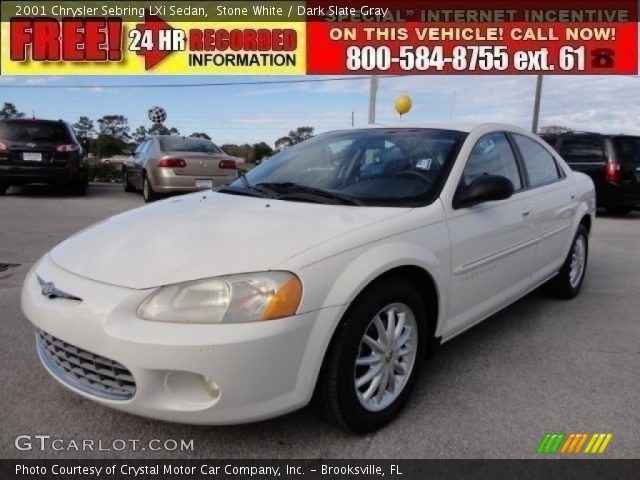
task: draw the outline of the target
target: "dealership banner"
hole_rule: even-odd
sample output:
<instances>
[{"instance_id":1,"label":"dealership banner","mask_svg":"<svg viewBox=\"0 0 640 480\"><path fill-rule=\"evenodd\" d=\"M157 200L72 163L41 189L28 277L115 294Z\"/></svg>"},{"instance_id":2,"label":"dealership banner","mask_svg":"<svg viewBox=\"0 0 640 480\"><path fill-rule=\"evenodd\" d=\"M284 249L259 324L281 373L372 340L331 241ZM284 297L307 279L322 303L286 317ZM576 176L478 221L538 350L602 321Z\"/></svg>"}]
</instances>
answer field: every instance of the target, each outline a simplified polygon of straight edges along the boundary
<instances>
[{"instance_id":1,"label":"dealership banner","mask_svg":"<svg viewBox=\"0 0 640 480\"><path fill-rule=\"evenodd\" d=\"M468 0L401 1L389 0L333 1L193 1L189 2L153 1L3 1L0 12L2 42L0 73L15 75L121 75L144 74L210 75L365 74L507 74L634 75L638 73L638 41L637 2L632 0L560 0L472 2Z\"/></svg>"}]
</instances>

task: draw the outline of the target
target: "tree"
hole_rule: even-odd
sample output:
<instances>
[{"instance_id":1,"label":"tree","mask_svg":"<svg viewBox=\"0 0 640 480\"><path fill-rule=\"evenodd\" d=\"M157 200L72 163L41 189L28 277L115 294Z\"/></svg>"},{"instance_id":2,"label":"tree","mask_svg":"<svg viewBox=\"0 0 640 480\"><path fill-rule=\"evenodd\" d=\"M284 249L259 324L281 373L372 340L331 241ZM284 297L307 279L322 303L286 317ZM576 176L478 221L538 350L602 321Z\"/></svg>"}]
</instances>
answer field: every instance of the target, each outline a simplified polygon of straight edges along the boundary
<instances>
[{"instance_id":1,"label":"tree","mask_svg":"<svg viewBox=\"0 0 640 480\"><path fill-rule=\"evenodd\" d=\"M133 136L133 140L136 145L140 144L146 137L148 133L145 127L141 125L134 131Z\"/></svg>"},{"instance_id":2,"label":"tree","mask_svg":"<svg viewBox=\"0 0 640 480\"><path fill-rule=\"evenodd\" d=\"M77 122L73 126L74 130L79 141L85 150L89 150L91 140L94 136L95 132L94 124L92 120L85 116L81 116Z\"/></svg>"},{"instance_id":3,"label":"tree","mask_svg":"<svg viewBox=\"0 0 640 480\"><path fill-rule=\"evenodd\" d=\"M253 151L252 162L255 162L261 160L265 157L270 157L273 153L273 149L269 145L264 142L260 142L253 145L252 147Z\"/></svg>"},{"instance_id":4,"label":"tree","mask_svg":"<svg viewBox=\"0 0 640 480\"><path fill-rule=\"evenodd\" d=\"M190 137L198 138L202 138L208 140L212 140L210 136L207 134L203 132L195 132L191 134Z\"/></svg>"},{"instance_id":5,"label":"tree","mask_svg":"<svg viewBox=\"0 0 640 480\"><path fill-rule=\"evenodd\" d=\"M539 129L539 134L558 134L571 132L574 130L568 127L557 125L550 125L548 126L544 126Z\"/></svg>"},{"instance_id":6,"label":"tree","mask_svg":"<svg viewBox=\"0 0 640 480\"><path fill-rule=\"evenodd\" d=\"M127 118L122 115L107 115L97 120L100 134L110 136L127 143L131 137Z\"/></svg>"},{"instance_id":7,"label":"tree","mask_svg":"<svg viewBox=\"0 0 640 480\"><path fill-rule=\"evenodd\" d=\"M0 110L0 119L5 119L3 120L14 118L21 118L25 116L24 112L19 112L13 103L5 102L3 106Z\"/></svg>"},{"instance_id":8,"label":"tree","mask_svg":"<svg viewBox=\"0 0 640 480\"><path fill-rule=\"evenodd\" d=\"M109 135L99 134L97 138L91 142L91 151L96 157L101 158L110 157L116 155L120 155L124 154L125 150L128 146L126 142L122 140Z\"/></svg>"},{"instance_id":9,"label":"tree","mask_svg":"<svg viewBox=\"0 0 640 480\"><path fill-rule=\"evenodd\" d=\"M300 143L313 137L314 135L314 127L307 126L299 127L295 130L290 131L288 135L280 138L276 140L275 145L278 150L281 150L295 144Z\"/></svg>"},{"instance_id":10,"label":"tree","mask_svg":"<svg viewBox=\"0 0 640 480\"><path fill-rule=\"evenodd\" d=\"M147 130L148 134L157 135L179 135L180 133L175 127L168 128L163 124L159 123L155 123L150 129Z\"/></svg>"}]
</instances>

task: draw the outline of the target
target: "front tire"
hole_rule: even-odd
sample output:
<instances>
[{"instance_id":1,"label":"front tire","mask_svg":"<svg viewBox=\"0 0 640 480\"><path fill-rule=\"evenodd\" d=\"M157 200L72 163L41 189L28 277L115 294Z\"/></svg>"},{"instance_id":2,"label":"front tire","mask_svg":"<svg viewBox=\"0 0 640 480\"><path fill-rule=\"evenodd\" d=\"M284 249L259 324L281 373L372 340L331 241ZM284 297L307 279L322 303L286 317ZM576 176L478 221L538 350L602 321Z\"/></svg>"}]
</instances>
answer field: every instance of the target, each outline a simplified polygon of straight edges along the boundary
<instances>
[{"instance_id":1,"label":"front tire","mask_svg":"<svg viewBox=\"0 0 640 480\"><path fill-rule=\"evenodd\" d=\"M135 191L135 189L130 183L128 177L128 173L126 169L123 169L123 179L124 191L129 193Z\"/></svg>"},{"instance_id":2,"label":"front tire","mask_svg":"<svg viewBox=\"0 0 640 480\"><path fill-rule=\"evenodd\" d=\"M9 186L5 184L0 184L0 196L4 196L9 188Z\"/></svg>"},{"instance_id":3,"label":"front tire","mask_svg":"<svg viewBox=\"0 0 640 480\"><path fill-rule=\"evenodd\" d=\"M426 311L420 296L412 285L402 278L397 277L377 282L368 288L351 306L341 321L328 350L320 375L316 392L320 405L328 419L339 425L357 432L370 432L383 426L393 419L404 407L413 389L425 356L426 340Z\"/></svg>"},{"instance_id":4,"label":"front tire","mask_svg":"<svg viewBox=\"0 0 640 480\"><path fill-rule=\"evenodd\" d=\"M581 224L578 228L570 250L562 267L558 274L552 279L548 283L546 287L547 293L557 298L566 299L573 299L579 292L583 283L587 265L588 257L588 232L585 226Z\"/></svg>"}]
</instances>

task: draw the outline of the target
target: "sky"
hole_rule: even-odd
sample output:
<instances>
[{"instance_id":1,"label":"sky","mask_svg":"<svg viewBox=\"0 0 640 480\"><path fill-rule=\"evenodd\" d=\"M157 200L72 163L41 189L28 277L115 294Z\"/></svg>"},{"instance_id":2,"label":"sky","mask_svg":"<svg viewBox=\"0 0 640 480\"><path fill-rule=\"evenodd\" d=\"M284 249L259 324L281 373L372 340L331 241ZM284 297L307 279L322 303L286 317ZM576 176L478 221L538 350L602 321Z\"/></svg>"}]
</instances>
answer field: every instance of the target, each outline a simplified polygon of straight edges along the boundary
<instances>
[{"instance_id":1,"label":"sky","mask_svg":"<svg viewBox=\"0 0 640 480\"><path fill-rule=\"evenodd\" d=\"M127 116L132 131L141 125L151 127L146 111L153 106L165 107L168 117L165 125L176 128L185 136L197 131L207 133L216 144L266 142L271 145L297 126L314 126L316 133L350 127L354 111L355 127L367 124L369 78L310 83L239 85L243 82L345 78L306 76L160 76L1 76L0 80L0 103L10 102L30 117L34 112L37 118L62 119L75 123L81 115L95 120L107 114L121 114ZM403 117L402 122L423 123L462 122L466 123L503 122L531 129L536 76L453 76L417 75L401 77L381 77L377 99L377 123L392 124L400 120L394 109L394 101L401 94L408 94L414 103L411 111ZM640 77L622 76L545 76L543 86L540 125L563 125L577 130L640 134ZM126 88L125 85L142 86L164 84L186 85L206 82L229 82L228 86L168 88ZM80 85L91 88L76 88Z\"/></svg>"}]
</instances>

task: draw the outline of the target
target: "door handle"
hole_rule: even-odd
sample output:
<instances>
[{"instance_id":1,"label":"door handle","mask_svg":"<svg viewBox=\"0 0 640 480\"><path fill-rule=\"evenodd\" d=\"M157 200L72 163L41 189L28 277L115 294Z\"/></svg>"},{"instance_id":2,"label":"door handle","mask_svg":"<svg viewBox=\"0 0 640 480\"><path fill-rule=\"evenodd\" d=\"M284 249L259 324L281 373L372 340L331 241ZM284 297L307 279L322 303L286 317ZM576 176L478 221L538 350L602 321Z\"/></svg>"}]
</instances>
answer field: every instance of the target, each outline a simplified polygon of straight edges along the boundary
<instances>
[{"instance_id":1,"label":"door handle","mask_svg":"<svg viewBox=\"0 0 640 480\"><path fill-rule=\"evenodd\" d=\"M526 206L525 208L524 206L521 212L521 213L523 217L529 217L533 211L533 207L531 206Z\"/></svg>"}]
</instances>

